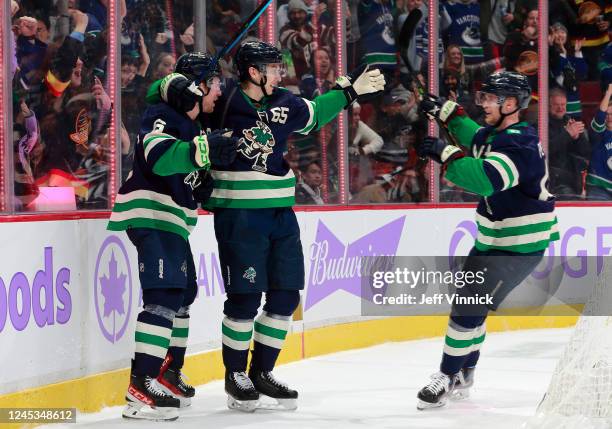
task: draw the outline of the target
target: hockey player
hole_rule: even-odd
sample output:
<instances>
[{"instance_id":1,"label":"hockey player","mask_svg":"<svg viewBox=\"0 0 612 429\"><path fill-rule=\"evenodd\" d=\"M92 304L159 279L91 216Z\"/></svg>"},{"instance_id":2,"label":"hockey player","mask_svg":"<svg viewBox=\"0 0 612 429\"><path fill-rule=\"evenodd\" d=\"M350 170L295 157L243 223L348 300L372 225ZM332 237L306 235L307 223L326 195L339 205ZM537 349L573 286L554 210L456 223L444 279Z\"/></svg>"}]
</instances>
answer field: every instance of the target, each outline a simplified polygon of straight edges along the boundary
<instances>
[{"instance_id":1,"label":"hockey player","mask_svg":"<svg viewBox=\"0 0 612 429\"><path fill-rule=\"evenodd\" d=\"M189 327L189 306L194 301L197 291L195 268L188 238L197 221L197 206L192 194L192 188L198 183L200 173L209 169L212 162L228 166L235 157L237 139L225 135L223 130L204 135L195 119L201 111L210 112L220 94L218 70L211 70L205 85L206 95L183 75L174 73L164 78L159 85L159 95L162 101L151 106L145 111L135 151L133 169L119 191L108 226L111 231L125 230L138 251L139 275L142 289L143 308L137 318L135 338L136 346L123 416L129 418L160 420L173 420L177 418L179 406L187 406L196 391L182 380L180 370L183 365Z\"/></svg>"},{"instance_id":2,"label":"hockey player","mask_svg":"<svg viewBox=\"0 0 612 429\"><path fill-rule=\"evenodd\" d=\"M228 407L251 412L257 407L260 394L275 399L278 406L288 409L296 409L298 393L273 377L272 372L290 326L291 317L300 300L299 292L304 286L304 263L299 228L293 209L296 180L283 155L287 148L287 137L294 132L305 134L320 128L332 120L359 96L383 90L385 82L380 70L369 70L364 66L354 74L341 77L333 89L311 101L296 96L279 86L283 72L282 56L279 50L265 42L253 41L242 44L235 56L240 84L227 87L216 109L219 127L231 126L240 138L237 157L229 167L211 169L215 187L206 206L214 211L215 234L218 242L221 268L227 294L222 325L222 355L226 370L225 389L228 394ZM254 342L250 367L247 375L247 359L252 337ZM266 296L263 312L256 318L263 292Z\"/></svg>"},{"instance_id":3,"label":"hockey player","mask_svg":"<svg viewBox=\"0 0 612 429\"><path fill-rule=\"evenodd\" d=\"M470 297L491 295L494 304L453 304L447 331L440 370L418 394L418 410L443 406L451 393L459 398L467 396L473 381L474 371L485 335L485 321L489 310L495 310L503 299L528 276L539 262L550 241L559 239L553 197L546 188L547 172L545 157L536 132L530 125L519 120L519 111L528 107L531 91L526 76L513 72L504 71L489 75L477 95L477 102L484 110L487 127L481 127L465 115L462 107L451 101L444 102L435 96L428 96L419 106L428 116L437 118L448 126L448 130L472 156L465 156L461 148L449 145L437 138L427 137L418 149L419 155L429 157L442 165L446 178L457 185L481 196L476 215L479 235L462 268L465 273L484 273L484 282L465 286L456 290L459 296Z\"/></svg>"}]
</instances>

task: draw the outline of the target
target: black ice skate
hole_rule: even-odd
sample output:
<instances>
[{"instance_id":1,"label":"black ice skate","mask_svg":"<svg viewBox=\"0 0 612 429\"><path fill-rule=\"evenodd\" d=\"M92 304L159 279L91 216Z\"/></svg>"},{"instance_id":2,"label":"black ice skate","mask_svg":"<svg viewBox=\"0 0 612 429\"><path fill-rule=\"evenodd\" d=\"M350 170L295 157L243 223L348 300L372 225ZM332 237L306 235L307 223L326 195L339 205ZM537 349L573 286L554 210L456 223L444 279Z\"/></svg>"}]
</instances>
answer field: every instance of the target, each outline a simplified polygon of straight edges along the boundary
<instances>
[{"instance_id":1,"label":"black ice skate","mask_svg":"<svg viewBox=\"0 0 612 429\"><path fill-rule=\"evenodd\" d=\"M455 382L454 387L449 397L453 400L459 400L468 398L470 394L470 389L473 385L474 381L474 374L475 368L474 367L470 368L463 368L460 372L455 375Z\"/></svg>"},{"instance_id":2,"label":"black ice skate","mask_svg":"<svg viewBox=\"0 0 612 429\"><path fill-rule=\"evenodd\" d=\"M259 393L275 400L277 403L271 404L260 402L258 408L265 409L274 409L295 410L297 407L298 392L289 388L287 385L275 379L270 371L259 371L251 369L249 372L249 376L253 383L255 388Z\"/></svg>"},{"instance_id":3,"label":"black ice skate","mask_svg":"<svg viewBox=\"0 0 612 429\"><path fill-rule=\"evenodd\" d=\"M227 405L229 409L234 409L245 412L253 412L257 408L259 401L259 395L252 382L246 374L245 372L234 372L226 371L225 380L225 390L228 395Z\"/></svg>"},{"instance_id":4,"label":"black ice skate","mask_svg":"<svg viewBox=\"0 0 612 429\"><path fill-rule=\"evenodd\" d=\"M172 395L180 401L180 409L191 405L191 399L195 394L195 389L184 381L180 371L169 367L171 361L171 357L167 357L164 361L157 380L161 386L165 393Z\"/></svg>"},{"instance_id":5,"label":"black ice skate","mask_svg":"<svg viewBox=\"0 0 612 429\"><path fill-rule=\"evenodd\" d=\"M451 377L441 372L439 372L431 376L431 380L428 385L427 385L419 391L417 396L419 400L417 404L417 409L421 410L440 407L445 405L449 394L453 390L456 376Z\"/></svg>"},{"instance_id":6,"label":"black ice skate","mask_svg":"<svg viewBox=\"0 0 612 429\"><path fill-rule=\"evenodd\" d=\"M159 421L164 420L176 420L178 417L178 409L180 405L179 399L165 393L159 385L156 379L148 376L140 376L132 374L126 396L127 404L122 413L124 418L143 419Z\"/></svg>"}]
</instances>

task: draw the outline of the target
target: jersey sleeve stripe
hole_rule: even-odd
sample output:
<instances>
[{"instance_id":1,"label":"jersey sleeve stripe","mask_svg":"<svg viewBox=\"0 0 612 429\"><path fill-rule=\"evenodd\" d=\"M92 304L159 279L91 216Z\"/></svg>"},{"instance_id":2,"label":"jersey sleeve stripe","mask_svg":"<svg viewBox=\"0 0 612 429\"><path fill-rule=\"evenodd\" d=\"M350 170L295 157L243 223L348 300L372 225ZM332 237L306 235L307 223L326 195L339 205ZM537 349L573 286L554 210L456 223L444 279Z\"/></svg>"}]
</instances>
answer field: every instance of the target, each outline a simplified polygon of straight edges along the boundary
<instances>
[{"instance_id":1,"label":"jersey sleeve stripe","mask_svg":"<svg viewBox=\"0 0 612 429\"><path fill-rule=\"evenodd\" d=\"M509 188L511 181L508 172L501 162L495 159L491 158L484 159L484 161L494 168L500 176L503 182L502 190Z\"/></svg>"},{"instance_id":2,"label":"jersey sleeve stripe","mask_svg":"<svg viewBox=\"0 0 612 429\"><path fill-rule=\"evenodd\" d=\"M509 173L510 181L510 187L518 186L519 180L519 172L511 158L505 154L498 152L490 152L486 155L488 159L494 159L500 162Z\"/></svg>"},{"instance_id":3,"label":"jersey sleeve stripe","mask_svg":"<svg viewBox=\"0 0 612 429\"><path fill-rule=\"evenodd\" d=\"M145 160L148 160L148 156L155 146L156 146L160 143L169 139L176 139L172 136L167 134L154 133L150 133L146 135L143 140Z\"/></svg>"},{"instance_id":4,"label":"jersey sleeve stripe","mask_svg":"<svg viewBox=\"0 0 612 429\"><path fill-rule=\"evenodd\" d=\"M309 114L309 118L305 126L305 127L300 130L294 131L297 133L304 134L308 134L314 127L316 123L315 120L314 108L314 104L312 101L301 98L305 102L308 109Z\"/></svg>"}]
</instances>

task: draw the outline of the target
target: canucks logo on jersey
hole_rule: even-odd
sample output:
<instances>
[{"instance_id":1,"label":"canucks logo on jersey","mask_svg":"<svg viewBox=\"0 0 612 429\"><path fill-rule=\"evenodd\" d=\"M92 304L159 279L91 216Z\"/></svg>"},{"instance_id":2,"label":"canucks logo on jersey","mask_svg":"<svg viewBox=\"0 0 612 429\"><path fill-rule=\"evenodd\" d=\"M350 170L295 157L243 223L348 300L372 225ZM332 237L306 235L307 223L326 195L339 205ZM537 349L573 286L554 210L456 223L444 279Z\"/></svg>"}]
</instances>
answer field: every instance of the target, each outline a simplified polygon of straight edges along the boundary
<instances>
[{"instance_id":1,"label":"canucks logo on jersey","mask_svg":"<svg viewBox=\"0 0 612 429\"><path fill-rule=\"evenodd\" d=\"M248 159L255 160L251 167L254 171L263 172L267 172L267 158L272 153L275 142L271 129L268 125L261 121L256 121L256 126L242 130L244 137L239 140L238 152Z\"/></svg>"}]
</instances>

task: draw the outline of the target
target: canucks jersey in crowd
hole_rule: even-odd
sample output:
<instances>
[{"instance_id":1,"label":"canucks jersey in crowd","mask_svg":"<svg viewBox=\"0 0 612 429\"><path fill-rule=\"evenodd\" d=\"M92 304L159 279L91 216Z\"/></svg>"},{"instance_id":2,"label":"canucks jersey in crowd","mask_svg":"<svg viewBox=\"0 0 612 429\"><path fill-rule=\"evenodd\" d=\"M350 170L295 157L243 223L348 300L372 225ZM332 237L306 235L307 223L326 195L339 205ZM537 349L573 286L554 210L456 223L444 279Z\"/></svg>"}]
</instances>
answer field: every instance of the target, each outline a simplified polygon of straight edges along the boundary
<instances>
[{"instance_id":1,"label":"canucks jersey in crowd","mask_svg":"<svg viewBox=\"0 0 612 429\"><path fill-rule=\"evenodd\" d=\"M587 192L591 198L596 193L596 197L601 197L608 200L612 199L612 131L606 127L606 111L598 110L590 125L594 132L592 143L592 152L586 181L588 187Z\"/></svg>"},{"instance_id":2,"label":"canucks jersey in crowd","mask_svg":"<svg viewBox=\"0 0 612 429\"><path fill-rule=\"evenodd\" d=\"M395 37L393 29L393 16L391 12L393 7L393 1L385 0L362 0L359 5L358 13L361 37L361 43L363 55L363 62L371 65L386 71L392 71L395 67L397 63L397 58L395 42Z\"/></svg>"},{"instance_id":3,"label":"canucks jersey in crowd","mask_svg":"<svg viewBox=\"0 0 612 429\"><path fill-rule=\"evenodd\" d=\"M200 179L198 169L192 161L190 153L193 138L200 135L200 129L196 122L181 114L165 103L161 102L148 107L144 113L142 124L134 151L133 168L126 181L119 190L110 220L108 229L117 231L126 229L130 227L151 228L175 233L186 239L197 223L197 204L193 197L191 184L195 184Z\"/></svg>"},{"instance_id":4,"label":"canucks jersey in crowd","mask_svg":"<svg viewBox=\"0 0 612 429\"><path fill-rule=\"evenodd\" d=\"M475 247L479 250L495 249L521 253L528 253L546 249L550 241L559 239L556 217L554 211L554 198L546 189L548 175L544 154L535 129L525 122L516 123L499 132L492 126L482 127L466 116L455 116L449 123L449 131L457 136L461 145L468 149L473 158L464 157L449 164L445 177L453 183L474 191L483 196L479 202L476 216L478 231Z\"/></svg>"},{"instance_id":5,"label":"canucks jersey in crowd","mask_svg":"<svg viewBox=\"0 0 612 429\"><path fill-rule=\"evenodd\" d=\"M218 101L212 119L221 128L230 127L234 130L234 136L240 138L236 160L230 167L219 170L213 167L211 174L214 180L214 190L206 206L210 208L220 207L229 208L258 208L289 207L295 204L294 192L296 183L296 178L283 156L287 149L287 137L294 132L306 134L330 121L346 105L347 101L343 92L333 90L310 101L296 96L284 88L276 88L271 95L265 97L258 103L250 99L238 85L230 84L226 88L222 96Z\"/></svg>"},{"instance_id":6,"label":"canucks jersey in crowd","mask_svg":"<svg viewBox=\"0 0 612 429\"><path fill-rule=\"evenodd\" d=\"M466 64L475 64L484 61L484 54L480 34L480 7L479 3L475 1L466 2L449 0L441 2L440 8L441 24L441 29L447 47L452 44L460 47Z\"/></svg>"}]
</instances>

